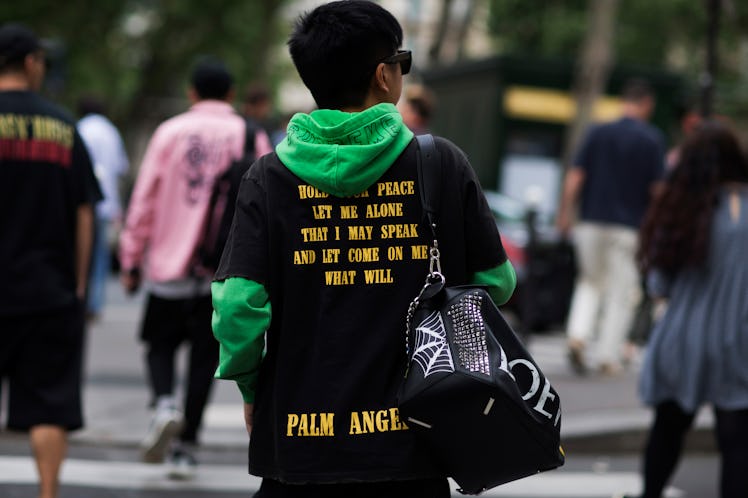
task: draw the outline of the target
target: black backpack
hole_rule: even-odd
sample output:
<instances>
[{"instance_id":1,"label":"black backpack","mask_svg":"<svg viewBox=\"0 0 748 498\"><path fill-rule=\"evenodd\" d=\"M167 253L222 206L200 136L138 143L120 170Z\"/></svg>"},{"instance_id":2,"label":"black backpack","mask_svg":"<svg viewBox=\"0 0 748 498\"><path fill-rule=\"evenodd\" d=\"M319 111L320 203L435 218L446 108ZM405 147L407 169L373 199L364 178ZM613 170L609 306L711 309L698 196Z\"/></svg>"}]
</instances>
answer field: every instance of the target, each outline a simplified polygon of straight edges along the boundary
<instances>
[{"instance_id":1,"label":"black backpack","mask_svg":"<svg viewBox=\"0 0 748 498\"><path fill-rule=\"evenodd\" d=\"M221 258L223 250L228 238L234 215L236 200L242 178L256 159L254 150L257 125L250 120L245 119L246 125L244 153L240 159L232 161L226 171L216 178L212 190L204 233L201 241L196 250L196 261L195 270L198 275L212 275L217 268Z\"/></svg>"}]
</instances>

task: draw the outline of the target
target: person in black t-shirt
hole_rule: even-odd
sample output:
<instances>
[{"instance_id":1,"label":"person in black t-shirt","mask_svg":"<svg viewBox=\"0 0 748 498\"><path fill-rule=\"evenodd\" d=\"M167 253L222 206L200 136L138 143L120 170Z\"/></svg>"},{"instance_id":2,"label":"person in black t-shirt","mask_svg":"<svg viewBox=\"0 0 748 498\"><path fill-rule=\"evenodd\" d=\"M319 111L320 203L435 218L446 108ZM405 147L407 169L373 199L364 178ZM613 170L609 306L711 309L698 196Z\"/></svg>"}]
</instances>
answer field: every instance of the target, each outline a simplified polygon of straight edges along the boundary
<instances>
[{"instance_id":1,"label":"person in black t-shirt","mask_svg":"<svg viewBox=\"0 0 748 498\"><path fill-rule=\"evenodd\" d=\"M39 498L57 497L59 473L66 452L68 432L82 427L81 384L84 302L93 236L94 204L102 198L89 157L71 117L35 93L41 86L45 72L45 53L33 32L17 23L0 26L0 262L0 319L4 333L0 356L0 380L8 379L8 429L28 431L39 475Z\"/></svg>"},{"instance_id":2,"label":"person in black t-shirt","mask_svg":"<svg viewBox=\"0 0 748 498\"><path fill-rule=\"evenodd\" d=\"M256 497L374 497L445 498L451 495L448 481L400 418L395 397L406 368L405 319L408 305L421 289L428 270L429 231L423 216L416 170L416 143L395 106L411 64L411 52L401 49L402 30L395 17L374 2L357 0L324 4L299 18L289 42L293 62L320 109L307 114L296 114L289 123L287 135L274 152L259 159L242 179L233 226L212 286L214 334L222 346L217 377L236 381L245 402L245 420L250 437L249 472L264 478ZM485 283L494 299L500 305L512 295L516 281L482 190L464 153L445 138L435 137L443 165L439 238L443 272L450 285Z\"/></svg>"}]
</instances>

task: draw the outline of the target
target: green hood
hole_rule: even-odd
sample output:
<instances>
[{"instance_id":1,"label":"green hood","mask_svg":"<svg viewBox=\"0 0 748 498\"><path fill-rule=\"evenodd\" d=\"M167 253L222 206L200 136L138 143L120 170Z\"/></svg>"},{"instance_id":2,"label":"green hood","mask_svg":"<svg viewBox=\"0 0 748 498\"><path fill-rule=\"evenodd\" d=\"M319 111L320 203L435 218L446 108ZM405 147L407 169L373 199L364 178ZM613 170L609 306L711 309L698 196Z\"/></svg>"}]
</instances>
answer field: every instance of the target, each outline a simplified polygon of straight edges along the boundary
<instances>
[{"instance_id":1,"label":"green hood","mask_svg":"<svg viewBox=\"0 0 748 498\"><path fill-rule=\"evenodd\" d=\"M323 109L307 114L295 114L288 124L288 136L275 148L280 159L290 171L307 183L327 193L340 197L355 195L367 189L385 172L411 141L413 134L403 123L401 116L393 104L382 103L357 113Z\"/></svg>"}]
</instances>

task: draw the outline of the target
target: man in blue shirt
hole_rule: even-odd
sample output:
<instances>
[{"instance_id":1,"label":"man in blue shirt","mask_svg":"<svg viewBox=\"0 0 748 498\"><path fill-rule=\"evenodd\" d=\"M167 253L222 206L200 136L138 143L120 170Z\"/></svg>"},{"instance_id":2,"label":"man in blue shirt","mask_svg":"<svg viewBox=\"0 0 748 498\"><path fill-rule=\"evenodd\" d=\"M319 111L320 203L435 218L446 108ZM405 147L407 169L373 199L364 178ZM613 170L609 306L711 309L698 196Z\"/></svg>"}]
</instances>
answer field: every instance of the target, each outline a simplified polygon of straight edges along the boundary
<instances>
[{"instance_id":1,"label":"man in blue shirt","mask_svg":"<svg viewBox=\"0 0 748 498\"><path fill-rule=\"evenodd\" d=\"M578 152L573 165L566 174L557 225L562 234L570 233L575 210L578 218L573 233L579 264L579 272L567 324L568 341L571 364L578 373L587 372L586 348L596 331L598 345L596 357L601 373L610 375L620 372L623 345L641 294L639 274L634 260L638 229L648 205L653 188L663 174L665 147L661 132L647 122L655 106L654 96L648 84L640 80L632 80L625 85L623 92L623 116L616 121L600 125L591 129Z\"/></svg>"}]
</instances>

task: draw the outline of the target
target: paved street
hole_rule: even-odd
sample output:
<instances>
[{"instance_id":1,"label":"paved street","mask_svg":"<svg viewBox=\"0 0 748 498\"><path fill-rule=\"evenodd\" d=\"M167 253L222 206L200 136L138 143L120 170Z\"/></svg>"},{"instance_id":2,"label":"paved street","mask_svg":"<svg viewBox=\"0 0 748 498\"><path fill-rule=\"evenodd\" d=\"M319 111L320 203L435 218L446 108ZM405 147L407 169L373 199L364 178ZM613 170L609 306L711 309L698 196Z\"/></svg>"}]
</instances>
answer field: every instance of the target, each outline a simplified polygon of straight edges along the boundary
<instances>
[{"instance_id":1,"label":"paved street","mask_svg":"<svg viewBox=\"0 0 748 498\"><path fill-rule=\"evenodd\" d=\"M202 448L197 452L200 465L195 480L182 482L166 479L164 466L143 464L138 461L137 443L146 431L149 418L141 349L136 337L143 296L125 297L114 279L110 282L107 308L101 320L90 329L88 342L85 391L86 429L73 434L70 454L62 475L64 486L61 498L110 497L114 498L189 497L248 497L257 488L259 480L246 473L246 452L247 436L243 426L241 399L232 382L216 382L213 398L206 414ZM532 337L529 348L561 396L563 407L562 433L568 462L562 469L507 484L484 494L490 497L587 497L594 498L611 497L614 493L638 491L640 485L638 456L650 414L636 399L636 367L619 378L576 377L567 368L562 334L552 332ZM707 429L712 425L710 415L705 409L698 418L699 431L689 440L689 455L680 467L668 497L716 497L717 461ZM36 475L25 437L0 431L0 498L34 497Z\"/></svg>"},{"instance_id":2,"label":"paved street","mask_svg":"<svg viewBox=\"0 0 748 498\"><path fill-rule=\"evenodd\" d=\"M74 447L63 474L64 488L60 498L135 498L176 497L199 498L217 497L223 498L249 497L257 487L259 480L246 474L244 466L224 461L230 458L245 462L245 452L230 450L217 452L201 451L201 461L211 461L200 466L196 479L188 483L166 480L162 466L139 464L134 450L120 450ZM487 492L482 496L512 498L609 498L618 492L631 492L639 489L638 459L631 455L585 455L572 457L563 468L502 486ZM717 460L715 454L690 454L684 461L667 496L671 498L707 498L717 496L716 487ZM6 440L0 444L3 454L0 458L0 495L4 498L24 498L33 496L35 477L33 466L29 457L7 455L8 445ZM452 496L462 496L455 491Z\"/></svg>"}]
</instances>

